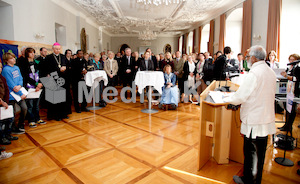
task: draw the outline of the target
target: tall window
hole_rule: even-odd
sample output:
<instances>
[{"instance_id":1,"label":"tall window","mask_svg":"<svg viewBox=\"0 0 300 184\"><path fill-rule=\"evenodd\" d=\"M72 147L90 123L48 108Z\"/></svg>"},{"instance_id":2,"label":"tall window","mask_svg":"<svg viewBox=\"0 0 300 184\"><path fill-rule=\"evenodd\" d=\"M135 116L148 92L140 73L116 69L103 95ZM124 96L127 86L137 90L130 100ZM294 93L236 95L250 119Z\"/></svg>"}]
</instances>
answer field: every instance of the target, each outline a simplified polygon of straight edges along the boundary
<instances>
[{"instance_id":1,"label":"tall window","mask_svg":"<svg viewBox=\"0 0 300 184\"><path fill-rule=\"evenodd\" d=\"M192 53L193 41L193 34L194 34L192 30L188 35L188 40L187 49L186 47L187 52L185 53L189 54Z\"/></svg>"},{"instance_id":2,"label":"tall window","mask_svg":"<svg viewBox=\"0 0 300 184\"><path fill-rule=\"evenodd\" d=\"M210 28L210 24L206 24L203 28L201 34L201 41L200 45L201 43L200 52L202 52L203 53L208 51L209 34Z\"/></svg>"},{"instance_id":3,"label":"tall window","mask_svg":"<svg viewBox=\"0 0 300 184\"><path fill-rule=\"evenodd\" d=\"M225 41L225 46L229 46L233 52L233 56L236 57L237 54L241 52L242 34L242 24L243 12L243 8L238 8L233 11L227 16L226 21Z\"/></svg>"},{"instance_id":4,"label":"tall window","mask_svg":"<svg viewBox=\"0 0 300 184\"><path fill-rule=\"evenodd\" d=\"M181 53L182 53L182 49L183 41L183 36L180 36L179 41L179 48L178 48Z\"/></svg>"},{"instance_id":5,"label":"tall window","mask_svg":"<svg viewBox=\"0 0 300 184\"><path fill-rule=\"evenodd\" d=\"M282 10L280 30L280 68L286 68L287 66L289 54L290 55L295 53L300 55L300 25L298 21L298 19L300 16L300 1L298 0L286 0L282 1Z\"/></svg>"}]
</instances>

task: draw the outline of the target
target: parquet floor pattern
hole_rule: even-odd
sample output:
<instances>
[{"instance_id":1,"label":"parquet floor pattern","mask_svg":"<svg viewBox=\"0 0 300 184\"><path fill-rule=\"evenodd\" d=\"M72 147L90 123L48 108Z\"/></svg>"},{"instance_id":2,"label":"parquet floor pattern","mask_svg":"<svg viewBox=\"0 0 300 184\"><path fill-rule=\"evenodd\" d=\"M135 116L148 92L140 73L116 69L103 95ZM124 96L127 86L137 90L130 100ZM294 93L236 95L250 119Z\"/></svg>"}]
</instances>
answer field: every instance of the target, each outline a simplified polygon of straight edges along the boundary
<instances>
[{"instance_id":1,"label":"parquet floor pattern","mask_svg":"<svg viewBox=\"0 0 300 184\"><path fill-rule=\"evenodd\" d=\"M174 111L165 111L161 110L157 113L151 115L140 112L142 108L147 108L147 104L133 103L126 104L118 101L100 110L71 114L69 119L61 121L47 121L47 125L39 125L35 128L26 127L26 134L19 135L19 140L13 141L11 145L6 146L6 150L15 154L10 158L0 161L0 183L68 183L148 183L166 184L189 183L233 183L232 175L241 174L243 166L239 163L231 162L226 165L219 165L212 159L206 164L202 170L198 171L197 166L199 131L199 106L180 103L178 109ZM287 157L296 164L292 167L284 167L275 163L274 158L283 155L283 151L270 145L267 150L263 176L263 183L300 183L300 177L295 173L300 167L296 165L300 158L299 148L287 152ZM299 123L299 114L294 124L294 137L299 138L300 132L297 127ZM45 110L41 110L42 118L46 116ZM282 115L276 114L277 119L281 119ZM283 124L275 124L279 127Z\"/></svg>"}]
</instances>

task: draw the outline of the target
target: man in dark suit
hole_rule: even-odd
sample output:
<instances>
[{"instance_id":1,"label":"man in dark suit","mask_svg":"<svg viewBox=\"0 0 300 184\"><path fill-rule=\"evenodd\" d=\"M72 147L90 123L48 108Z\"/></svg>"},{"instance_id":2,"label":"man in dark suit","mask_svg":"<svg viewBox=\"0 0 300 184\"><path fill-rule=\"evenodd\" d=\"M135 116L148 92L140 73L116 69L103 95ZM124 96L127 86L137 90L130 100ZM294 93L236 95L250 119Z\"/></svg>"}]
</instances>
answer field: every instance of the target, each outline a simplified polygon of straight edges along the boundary
<instances>
[{"instance_id":1,"label":"man in dark suit","mask_svg":"<svg viewBox=\"0 0 300 184\"><path fill-rule=\"evenodd\" d=\"M46 67L43 67L41 73L44 73L44 75L48 76L53 72L57 72L57 73L59 77L64 79L65 80L65 84L61 87L66 89L66 95L68 95L68 89L66 86L68 78L66 76L67 69L67 65L65 57L63 54L60 54L61 47L59 43L55 43L52 48L53 49L53 53L48 55L47 56L44 63ZM48 106L48 110L47 115L48 119L54 119L58 121L62 119L68 119L67 105L66 102L63 102L56 104L49 102L47 108Z\"/></svg>"},{"instance_id":2,"label":"man in dark suit","mask_svg":"<svg viewBox=\"0 0 300 184\"><path fill-rule=\"evenodd\" d=\"M158 63L157 65L157 60L155 56L156 55L152 56L152 52L150 48L147 48L146 51L147 52L151 53L150 54L150 60L152 60L154 65L154 70L159 70Z\"/></svg>"},{"instance_id":3,"label":"man in dark suit","mask_svg":"<svg viewBox=\"0 0 300 184\"><path fill-rule=\"evenodd\" d=\"M121 68L123 75L123 87L129 86L132 87L133 75L135 67L135 60L132 56L131 58L131 50L130 48L126 48L125 51L125 55L122 57L121 62L122 67ZM125 98L127 98L127 91L125 94Z\"/></svg>"},{"instance_id":4,"label":"man in dark suit","mask_svg":"<svg viewBox=\"0 0 300 184\"><path fill-rule=\"evenodd\" d=\"M231 48L227 46L224 49L224 55L219 56L216 60L214 64L214 79L217 80L225 80L226 78L226 74L227 72L229 76L229 72L238 71L238 64L235 59L231 59L231 53L232 55Z\"/></svg>"},{"instance_id":5,"label":"man in dark suit","mask_svg":"<svg viewBox=\"0 0 300 184\"><path fill-rule=\"evenodd\" d=\"M139 67L140 69L140 71L154 71L155 69L153 61L150 59L150 53L148 52L145 53L145 58L141 59Z\"/></svg>"},{"instance_id":6,"label":"man in dark suit","mask_svg":"<svg viewBox=\"0 0 300 184\"><path fill-rule=\"evenodd\" d=\"M121 70L122 72L121 67L122 67L121 64L121 54L122 53L118 52L117 53L115 56L115 60L117 60L118 64L118 69L119 69L117 73L118 82L116 83L119 85L121 85L122 81L121 82L122 78L122 75Z\"/></svg>"},{"instance_id":7,"label":"man in dark suit","mask_svg":"<svg viewBox=\"0 0 300 184\"><path fill-rule=\"evenodd\" d=\"M81 113L81 111L89 112L87 111L90 111L86 108L87 104L86 99L84 96L83 99L83 103L82 101L81 106L80 108L78 93L78 88L79 82L84 81L84 76L87 72L86 65L88 65L84 62L86 62L83 58L83 51L79 50L77 50L76 55L77 53L77 58L71 61L71 73L72 83L72 87L74 102L75 110L77 113Z\"/></svg>"},{"instance_id":8,"label":"man in dark suit","mask_svg":"<svg viewBox=\"0 0 300 184\"><path fill-rule=\"evenodd\" d=\"M36 57L36 61L39 67L39 71L40 69L40 65L41 67L44 61L45 63L45 61L47 54L47 49L45 47L41 47L43 48L40 48L40 55L37 59Z\"/></svg>"},{"instance_id":9,"label":"man in dark suit","mask_svg":"<svg viewBox=\"0 0 300 184\"><path fill-rule=\"evenodd\" d=\"M46 60L47 53L47 49L45 47L41 47L40 50L40 56L36 59L36 63L38 64L39 75L40 79L41 77L45 77L46 75L46 74L42 72L46 70L42 67L47 67L45 60ZM45 91L43 86L43 91L41 92L40 103L40 108L46 108L47 104L46 100L45 99Z\"/></svg>"}]
</instances>

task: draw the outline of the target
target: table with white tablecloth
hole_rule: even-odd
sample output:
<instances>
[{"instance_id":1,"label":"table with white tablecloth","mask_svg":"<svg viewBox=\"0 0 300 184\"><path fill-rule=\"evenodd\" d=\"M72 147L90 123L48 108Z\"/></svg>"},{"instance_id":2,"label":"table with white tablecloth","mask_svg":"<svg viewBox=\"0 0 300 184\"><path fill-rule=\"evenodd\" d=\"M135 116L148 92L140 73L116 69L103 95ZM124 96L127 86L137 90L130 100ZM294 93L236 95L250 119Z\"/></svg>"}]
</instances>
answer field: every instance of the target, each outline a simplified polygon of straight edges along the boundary
<instances>
[{"instance_id":1,"label":"table with white tablecloth","mask_svg":"<svg viewBox=\"0 0 300 184\"><path fill-rule=\"evenodd\" d=\"M151 109L152 91L152 85L161 95L162 93L162 88L164 85L164 77L163 72L159 71L139 71L136 73L135 82L135 83L138 87L138 91L141 95L143 91L143 89L147 86L149 86L148 95L148 100L149 104L148 105L148 109L143 109L142 112L149 113L154 113L158 111L154 109Z\"/></svg>"},{"instance_id":2,"label":"table with white tablecloth","mask_svg":"<svg viewBox=\"0 0 300 184\"><path fill-rule=\"evenodd\" d=\"M106 86L108 82L108 80L106 72L103 70L97 70L93 71L90 71L86 73L85 77L85 81L87 86L92 87L94 83L96 83L97 81L97 83L95 87L97 87L98 83L102 80L104 81L104 85Z\"/></svg>"},{"instance_id":3,"label":"table with white tablecloth","mask_svg":"<svg viewBox=\"0 0 300 184\"><path fill-rule=\"evenodd\" d=\"M96 107L95 104L95 90L97 87L100 81L102 80L104 81L104 85L106 86L108 82L108 80L106 72L103 70L97 70L93 71L90 71L86 73L85 77L85 81L87 86L92 87L93 93L93 105L92 107L88 107L89 110L94 110L101 109L101 107Z\"/></svg>"}]
</instances>

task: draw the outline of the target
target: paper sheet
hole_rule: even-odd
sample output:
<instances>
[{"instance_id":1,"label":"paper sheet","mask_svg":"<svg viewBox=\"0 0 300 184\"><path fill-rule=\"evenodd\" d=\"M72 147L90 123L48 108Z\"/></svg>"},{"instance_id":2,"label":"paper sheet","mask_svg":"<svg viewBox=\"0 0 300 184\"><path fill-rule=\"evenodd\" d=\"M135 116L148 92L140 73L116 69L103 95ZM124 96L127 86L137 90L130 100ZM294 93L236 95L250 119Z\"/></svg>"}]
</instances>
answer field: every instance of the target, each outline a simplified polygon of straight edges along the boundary
<instances>
[{"instance_id":1,"label":"paper sheet","mask_svg":"<svg viewBox=\"0 0 300 184\"><path fill-rule=\"evenodd\" d=\"M14 97L17 102L19 102L21 99L21 97L12 91L10 94ZM23 87L19 90L23 93L23 94L27 96L28 94L27 90Z\"/></svg>"},{"instance_id":2,"label":"paper sheet","mask_svg":"<svg viewBox=\"0 0 300 184\"><path fill-rule=\"evenodd\" d=\"M284 79L286 78L282 76L281 73L282 72L284 72L286 70L282 68L273 68L274 71L276 75L277 80L278 79Z\"/></svg>"},{"instance_id":3,"label":"paper sheet","mask_svg":"<svg viewBox=\"0 0 300 184\"><path fill-rule=\"evenodd\" d=\"M214 103L227 103L223 100L226 98L227 99L233 95L235 93L233 92L226 92L214 91L210 91L209 94L212 99L213 99Z\"/></svg>"},{"instance_id":4,"label":"paper sheet","mask_svg":"<svg viewBox=\"0 0 300 184\"><path fill-rule=\"evenodd\" d=\"M40 97L42 90L41 88L40 90L36 92L35 89L32 88L28 90L28 94L26 98L27 99L35 99Z\"/></svg>"},{"instance_id":5,"label":"paper sheet","mask_svg":"<svg viewBox=\"0 0 300 184\"><path fill-rule=\"evenodd\" d=\"M10 105L9 104L8 109L5 109L5 107L0 107L0 120L2 120L14 117L13 107L14 106Z\"/></svg>"}]
</instances>

